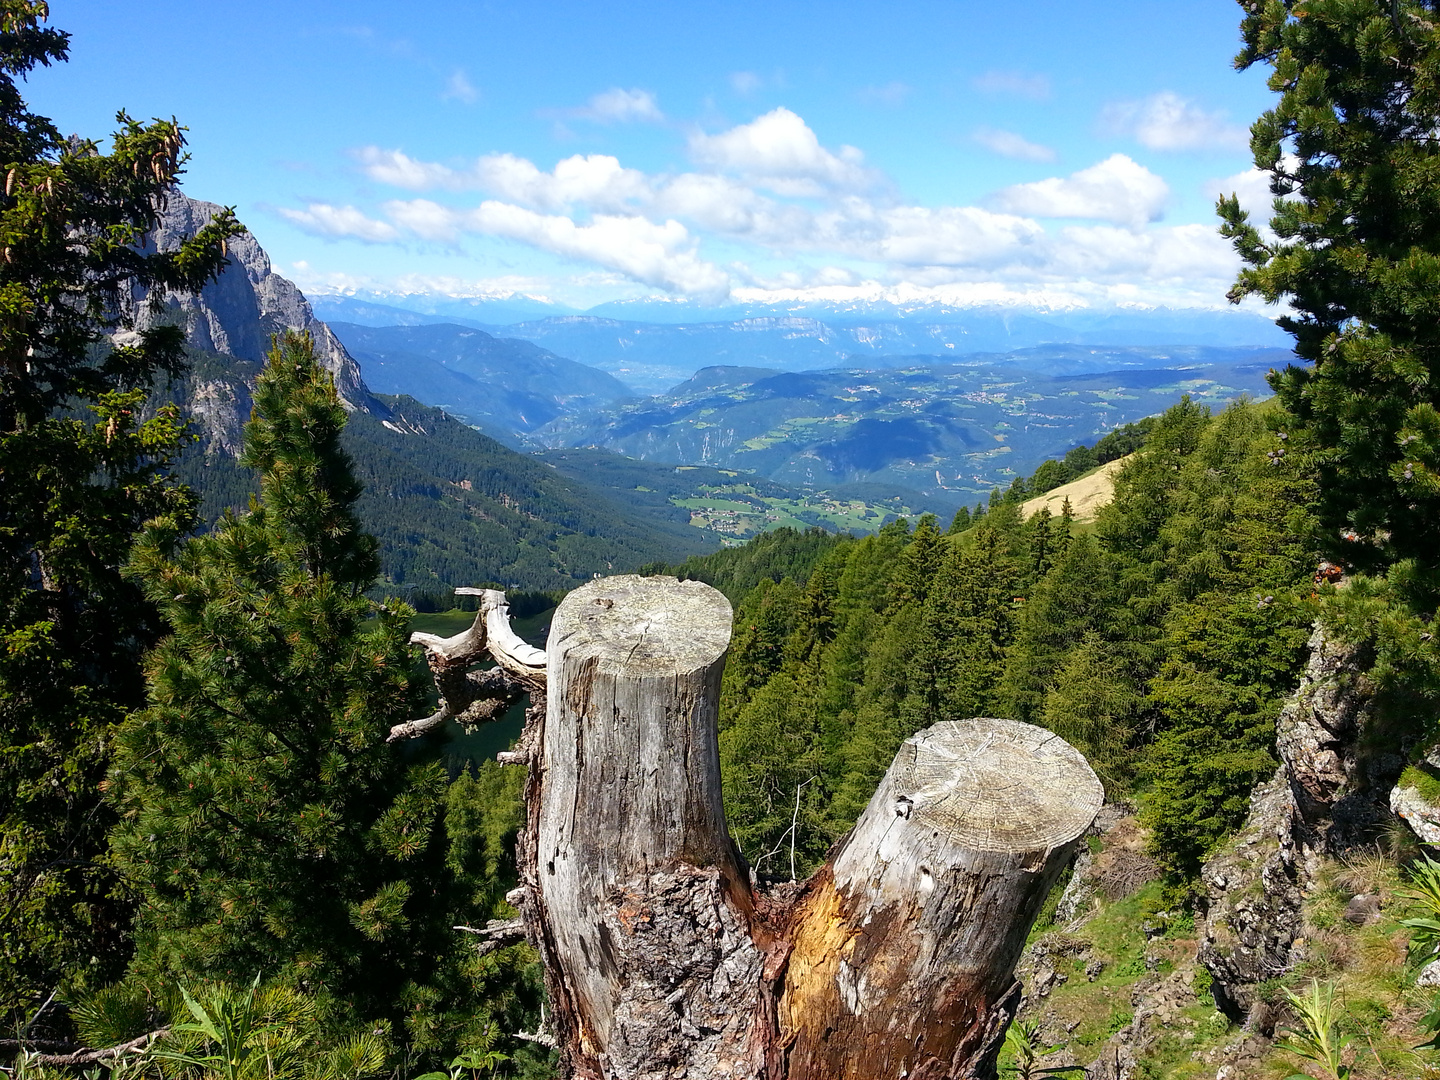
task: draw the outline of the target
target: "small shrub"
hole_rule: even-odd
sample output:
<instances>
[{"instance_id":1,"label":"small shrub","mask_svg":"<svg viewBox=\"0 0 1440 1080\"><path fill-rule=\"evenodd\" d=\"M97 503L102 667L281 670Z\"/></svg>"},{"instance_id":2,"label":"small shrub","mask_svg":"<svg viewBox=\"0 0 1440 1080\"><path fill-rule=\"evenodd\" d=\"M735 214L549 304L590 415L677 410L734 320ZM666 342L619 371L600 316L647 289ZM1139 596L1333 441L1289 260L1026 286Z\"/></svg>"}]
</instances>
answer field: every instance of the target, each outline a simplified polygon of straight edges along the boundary
<instances>
[{"instance_id":1,"label":"small shrub","mask_svg":"<svg viewBox=\"0 0 1440 1080\"><path fill-rule=\"evenodd\" d=\"M1308 994L1300 995L1288 989L1284 991L1285 998L1298 1015L1300 1027L1285 1029L1286 1040L1279 1044L1282 1048L1314 1064L1320 1071L1319 1075L1308 1073L1295 1075L1313 1080L1348 1080L1352 1071L1341 1060L1350 1039L1339 1034L1333 986L1326 984L1323 988L1317 980L1312 980Z\"/></svg>"}]
</instances>

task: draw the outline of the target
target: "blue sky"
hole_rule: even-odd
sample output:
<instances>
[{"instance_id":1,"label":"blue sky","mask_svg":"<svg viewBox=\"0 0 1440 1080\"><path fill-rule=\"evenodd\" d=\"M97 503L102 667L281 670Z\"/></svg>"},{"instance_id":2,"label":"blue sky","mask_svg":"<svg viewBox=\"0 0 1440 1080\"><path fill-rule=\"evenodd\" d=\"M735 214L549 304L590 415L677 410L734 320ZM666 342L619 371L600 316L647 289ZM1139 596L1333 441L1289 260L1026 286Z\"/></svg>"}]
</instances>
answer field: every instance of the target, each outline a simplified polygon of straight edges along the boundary
<instances>
[{"instance_id":1,"label":"blue sky","mask_svg":"<svg viewBox=\"0 0 1440 1080\"><path fill-rule=\"evenodd\" d=\"M1245 128L1270 102L1262 71L1234 72L1239 7L1231 2L904 3L548 3L209 2L54 2L51 21L73 34L71 63L34 75L27 92L34 107L88 137L110 131L117 108L142 116L176 116L190 128L189 195L234 206L283 272L311 291L541 295L578 306L646 294L757 301L869 295L965 303L1220 306L1237 263L1214 231L1214 191L1236 189L1257 207L1269 200L1249 169Z\"/></svg>"}]
</instances>

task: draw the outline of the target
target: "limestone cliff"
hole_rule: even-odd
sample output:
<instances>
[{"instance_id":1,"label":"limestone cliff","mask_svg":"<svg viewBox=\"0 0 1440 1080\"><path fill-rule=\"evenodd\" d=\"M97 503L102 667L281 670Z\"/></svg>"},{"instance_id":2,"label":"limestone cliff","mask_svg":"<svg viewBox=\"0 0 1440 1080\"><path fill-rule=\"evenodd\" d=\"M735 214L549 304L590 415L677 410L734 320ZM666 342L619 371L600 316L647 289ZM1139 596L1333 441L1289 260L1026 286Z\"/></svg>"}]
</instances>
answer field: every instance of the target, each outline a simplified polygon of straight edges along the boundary
<instances>
[{"instance_id":1,"label":"limestone cliff","mask_svg":"<svg viewBox=\"0 0 1440 1080\"><path fill-rule=\"evenodd\" d=\"M206 453L239 454L241 429L250 412L249 385L269 350L272 336L288 329L312 334L318 360L333 376L344 407L385 416L389 411L372 397L361 376L360 368L328 326L315 318L310 303L291 281L274 272L268 255L250 232L228 241L229 266L197 295L168 294L157 309L143 303L147 296L138 291L131 297L139 330L162 321L183 326L189 343L196 349L252 363L257 368L219 371L198 367L187 382L184 403L201 428ZM150 249L174 250L222 209L216 204L195 200L177 191L170 197L158 223L146 241Z\"/></svg>"}]
</instances>

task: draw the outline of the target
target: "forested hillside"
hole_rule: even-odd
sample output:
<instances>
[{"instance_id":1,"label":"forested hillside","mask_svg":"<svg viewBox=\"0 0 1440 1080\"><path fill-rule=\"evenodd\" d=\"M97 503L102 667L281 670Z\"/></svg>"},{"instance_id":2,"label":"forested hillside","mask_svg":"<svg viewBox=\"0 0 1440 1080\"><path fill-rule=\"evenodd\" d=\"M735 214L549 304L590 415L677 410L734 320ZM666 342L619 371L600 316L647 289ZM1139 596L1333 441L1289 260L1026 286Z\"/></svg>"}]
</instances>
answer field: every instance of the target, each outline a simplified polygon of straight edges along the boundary
<instances>
[{"instance_id":1,"label":"forested hillside","mask_svg":"<svg viewBox=\"0 0 1440 1080\"><path fill-rule=\"evenodd\" d=\"M1294 686L1313 615L1315 553L1306 507L1311 491L1291 469L1273 467L1275 409L1241 401L1216 414L1185 399L1152 424L1146 444L1116 477L1116 496L1090 531L1045 513L1021 520L1024 485L947 530L930 516L859 540L800 537L753 546L748 573L736 551L693 560L682 571L731 589L762 577L737 603L735 639L723 689L721 742L731 826L748 857L758 862L787 845L798 798L795 844L801 867L811 867L855 818L902 739L944 717L987 715L1019 719L1049 727L1085 752L1114 798L1138 797L1176 897L1184 895L1206 852L1243 818L1252 786L1274 769L1274 721L1281 700Z\"/></svg>"},{"instance_id":2,"label":"forested hillside","mask_svg":"<svg viewBox=\"0 0 1440 1080\"><path fill-rule=\"evenodd\" d=\"M452 588L495 584L510 588L543 591L568 588L602 570L622 572L658 559L668 560L719 546L719 537L691 526L685 513L677 521L668 506L658 512L637 513L573 481L537 459L510 450L439 409L423 406L412 399L381 397L386 416L352 413L343 441L365 486L358 513L380 543L383 572L381 588L405 596L417 591L446 597ZM202 520L215 522L227 508L244 508L254 491L254 477L227 454L207 454L196 444L181 455L176 473L202 495ZM223 365L233 378L234 364L210 359L200 368Z\"/></svg>"},{"instance_id":3,"label":"forested hillside","mask_svg":"<svg viewBox=\"0 0 1440 1080\"><path fill-rule=\"evenodd\" d=\"M524 445L526 435L563 414L600 407L634 392L607 373L566 359L526 341L500 338L470 327L445 325L368 327L339 321L330 326L361 366L367 385L377 393L403 395L447 410L510 446Z\"/></svg>"}]
</instances>

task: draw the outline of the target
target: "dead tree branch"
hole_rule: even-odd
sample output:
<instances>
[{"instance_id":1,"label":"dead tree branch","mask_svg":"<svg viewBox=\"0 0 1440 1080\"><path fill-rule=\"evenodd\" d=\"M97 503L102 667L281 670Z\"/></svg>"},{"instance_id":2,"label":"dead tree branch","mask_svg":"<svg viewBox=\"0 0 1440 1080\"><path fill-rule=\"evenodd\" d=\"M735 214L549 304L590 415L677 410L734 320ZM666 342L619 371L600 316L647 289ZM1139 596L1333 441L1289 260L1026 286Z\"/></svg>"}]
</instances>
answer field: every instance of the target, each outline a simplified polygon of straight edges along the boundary
<instances>
[{"instance_id":1,"label":"dead tree branch","mask_svg":"<svg viewBox=\"0 0 1440 1080\"><path fill-rule=\"evenodd\" d=\"M168 1033L170 1028L164 1027L133 1039L110 1047L95 1049L81 1047L67 1052L32 1053L28 1059L29 1063L49 1067L71 1067L95 1064L111 1060L132 1052L142 1052ZM44 1042L31 1044L23 1040L0 1040L0 1047L22 1049L30 1045L55 1047L59 1044Z\"/></svg>"},{"instance_id":2,"label":"dead tree branch","mask_svg":"<svg viewBox=\"0 0 1440 1080\"><path fill-rule=\"evenodd\" d=\"M482 599L473 624L462 633L446 638L422 632L412 633L410 642L423 646L438 691L440 707L431 715L393 726L387 740L391 742L420 736L453 719L468 726L496 719L527 692L543 690L545 683L545 652L527 644L514 631L509 622L509 611L503 590L456 589L458 595L477 595ZM470 668L492 658L498 667L478 673Z\"/></svg>"}]
</instances>

